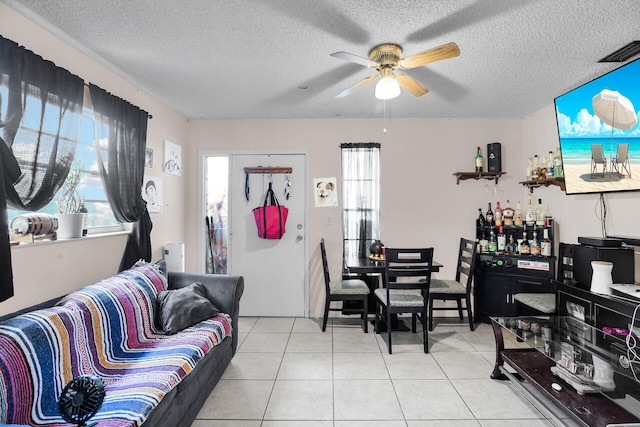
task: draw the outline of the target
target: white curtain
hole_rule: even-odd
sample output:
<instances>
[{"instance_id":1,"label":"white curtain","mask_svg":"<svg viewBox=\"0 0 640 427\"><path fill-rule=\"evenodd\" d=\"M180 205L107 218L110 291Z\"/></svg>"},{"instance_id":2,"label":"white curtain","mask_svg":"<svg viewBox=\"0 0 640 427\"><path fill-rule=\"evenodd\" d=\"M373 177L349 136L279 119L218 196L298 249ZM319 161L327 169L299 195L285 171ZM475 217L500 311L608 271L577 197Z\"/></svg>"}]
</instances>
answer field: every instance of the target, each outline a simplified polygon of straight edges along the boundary
<instances>
[{"instance_id":1,"label":"white curtain","mask_svg":"<svg viewBox=\"0 0 640 427\"><path fill-rule=\"evenodd\" d=\"M346 259L354 256L365 257L369 255L369 245L379 238L380 180L380 143L343 143L341 147L343 230L343 254Z\"/></svg>"}]
</instances>

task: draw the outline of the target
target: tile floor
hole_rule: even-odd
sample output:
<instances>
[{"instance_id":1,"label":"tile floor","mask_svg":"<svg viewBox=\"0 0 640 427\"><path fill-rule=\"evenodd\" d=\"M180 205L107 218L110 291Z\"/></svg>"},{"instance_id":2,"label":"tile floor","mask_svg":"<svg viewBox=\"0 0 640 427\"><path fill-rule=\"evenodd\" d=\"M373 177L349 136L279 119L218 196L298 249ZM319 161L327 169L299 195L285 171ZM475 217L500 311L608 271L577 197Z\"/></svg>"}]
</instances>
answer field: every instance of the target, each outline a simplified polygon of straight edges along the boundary
<instances>
[{"instance_id":1,"label":"tile floor","mask_svg":"<svg viewBox=\"0 0 640 427\"><path fill-rule=\"evenodd\" d=\"M293 318L243 318L239 322L239 350L201 411L192 427L335 427L516 426L547 426L555 425L511 388L509 382L490 379L495 352L493 333L489 325L481 323L473 333L464 322L441 319L429 336L430 354L423 353L422 333L395 332L393 336L393 355L387 353L386 334L364 333L356 317L330 319L326 332L321 332L321 319Z\"/></svg>"}]
</instances>

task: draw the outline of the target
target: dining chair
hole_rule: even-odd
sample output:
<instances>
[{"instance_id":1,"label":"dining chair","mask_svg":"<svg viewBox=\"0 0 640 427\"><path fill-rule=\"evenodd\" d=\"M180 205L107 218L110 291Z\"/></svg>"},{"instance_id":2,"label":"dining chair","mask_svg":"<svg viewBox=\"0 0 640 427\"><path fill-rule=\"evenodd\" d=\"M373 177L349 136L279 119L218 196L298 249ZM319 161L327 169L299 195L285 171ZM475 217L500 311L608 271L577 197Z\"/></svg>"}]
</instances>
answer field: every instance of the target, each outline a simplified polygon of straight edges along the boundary
<instances>
[{"instance_id":1,"label":"dining chair","mask_svg":"<svg viewBox=\"0 0 640 427\"><path fill-rule=\"evenodd\" d=\"M604 157L603 148L602 144L591 144L591 155L592 153L591 162L591 178L595 175L601 175L601 177L604 177L606 170L606 158ZM597 173L598 165L602 165L602 173Z\"/></svg>"},{"instance_id":2,"label":"dining chair","mask_svg":"<svg viewBox=\"0 0 640 427\"><path fill-rule=\"evenodd\" d=\"M538 314L552 315L558 313L557 304L557 291L552 292L536 293L518 293L513 296L515 307L515 316L525 315ZM577 245L560 242L558 254L558 266L556 280L561 282L567 279L573 279L573 249Z\"/></svg>"},{"instance_id":3,"label":"dining chair","mask_svg":"<svg viewBox=\"0 0 640 427\"><path fill-rule=\"evenodd\" d=\"M423 329L424 352L428 354L427 306L429 299L429 292L433 259L433 248L416 248L412 249L392 248L385 248L385 273L384 277L385 287L376 289L374 293L376 304L375 330L379 333L381 318L384 314L386 322L388 351L392 355L392 314L412 313L412 332L416 333L416 319L420 318Z\"/></svg>"},{"instance_id":4,"label":"dining chair","mask_svg":"<svg viewBox=\"0 0 640 427\"><path fill-rule=\"evenodd\" d=\"M368 301L370 290L366 283L362 280L358 279L347 279L332 281L331 282L324 239L321 239L320 246L324 275L326 294L322 330L325 333L328 319L329 311L341 311L343 308L330 308L331 301L361 301L363 307L362 312L364 332L368 334Z\"/></svg>"},{"instance_id":5,"label":"dining chair","mask_svg":"<svg viewBox=\"0 0 640 427\"><path fill-rule=\"evenodd\" d=\"M618 144L616 156L611 159L611 165L613 169L617 172L619 177L623 177L622 171L626 171L628 176L631 177L630 164L628 153L629 146L628 142L623 144Z\"/></svg>"},{"instance_id":6,"label":"dining chair","mask_svg":"<svg viewBox=\"0 0 640 427\"><path fill-rule=\"evenodd\" d=\"M471 298L472 282L475 270L475 266L477 255L477 244L473 241L461 237L459 244L458 253L458 258L455 277L454 279L432 279L429 297L429 330L433 331L433 310L458 310L460 320L463 320L463 308L466 309L470 330L474 331L474 323L471 305ZM444 307L434 308L434 301L457 301L457 307ZM462 306L462 300L465 300L465 307Z\"/></svg>"}]
</instances>

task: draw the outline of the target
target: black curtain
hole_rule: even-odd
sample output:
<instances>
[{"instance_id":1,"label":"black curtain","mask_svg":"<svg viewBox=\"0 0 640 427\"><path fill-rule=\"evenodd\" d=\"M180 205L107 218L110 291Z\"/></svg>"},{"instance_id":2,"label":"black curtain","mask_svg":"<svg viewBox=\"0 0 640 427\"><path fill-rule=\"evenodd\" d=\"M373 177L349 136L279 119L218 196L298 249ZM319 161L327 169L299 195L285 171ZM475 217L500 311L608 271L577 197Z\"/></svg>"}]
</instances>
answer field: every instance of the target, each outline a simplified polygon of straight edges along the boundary
<instances>
[{"instance_id":1,"label":"black curtain","mask_svg":"<svg viewBox=\"0 0 640 427\"><path fill-rule=\"evenodd\" d=\"M117 221L135 223L125 249L120 268L122 270L130 267L137 259L129 264L130 254L141 254L140 258L150 261L151 253L150 234L152 225L146 210L146 204L142 198L141 190L144 177L144 170L148 113L92 84L89 84L96 128L96 150L98 154L98 163L109 202Z\"/></svg>"},{"instance_id":2,"label":"black curtain","mask_svg":"<svg viewBox=\"0 0 640 427\"><path fill-rule=\"evenodd\" d=\"M34 211L39 210L50 202L67 177L75 152L83 103L83 80L15 43L0 36L0 153L1 157L0 200L0 295L0 302L13 295L12 271L7 220L7 206L19 209Z\"/></svg>"}]
</instances>

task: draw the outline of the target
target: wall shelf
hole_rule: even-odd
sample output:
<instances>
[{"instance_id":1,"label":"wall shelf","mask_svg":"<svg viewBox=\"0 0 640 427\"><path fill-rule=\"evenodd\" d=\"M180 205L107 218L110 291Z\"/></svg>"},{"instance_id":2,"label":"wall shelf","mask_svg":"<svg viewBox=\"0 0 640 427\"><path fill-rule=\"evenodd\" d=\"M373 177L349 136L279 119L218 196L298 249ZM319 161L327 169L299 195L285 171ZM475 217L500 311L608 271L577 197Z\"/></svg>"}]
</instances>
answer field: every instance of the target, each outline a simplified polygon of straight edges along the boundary
<instances>
[{"instance_id":1,"label":"wall shelf","mask_svg":"<svg viewBox=\"0 0 640 427\"><path fill-rule=\"evenodd\" d=\"M533 180L518 182L529 189L532 194L535 188L543 186L547 187L553 185L559 186L562 191L565 191L565 182L564 178L548 178L550 179L537 180Z\"/></svg>"},{"instance_id":2,"label":"wall shelf","mask_svg":"<svg viewBox=\"0 0 640 427\"><path fill-rule=\"evenodd\" d=\"M507 172L456 172L452 174L456 177L456 184L459 185L460 180L475 179L473 180L483 179L487 179L489 180L494 179L497 185L499 178Z\"/></svg>"}]
</instances>

